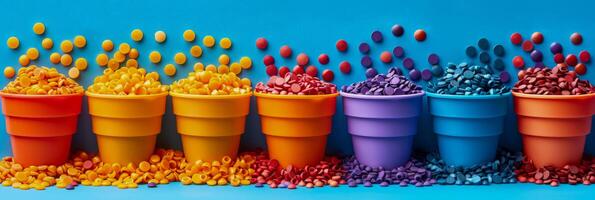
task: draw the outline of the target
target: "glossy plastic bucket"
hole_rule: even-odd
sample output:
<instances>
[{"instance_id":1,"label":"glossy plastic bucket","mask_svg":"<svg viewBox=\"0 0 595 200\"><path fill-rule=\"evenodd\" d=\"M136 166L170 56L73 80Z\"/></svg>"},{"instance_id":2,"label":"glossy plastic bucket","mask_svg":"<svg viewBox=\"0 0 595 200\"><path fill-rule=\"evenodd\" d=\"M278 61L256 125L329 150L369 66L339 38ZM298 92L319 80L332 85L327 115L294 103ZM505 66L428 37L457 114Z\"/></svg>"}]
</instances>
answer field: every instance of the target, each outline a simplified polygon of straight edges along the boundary
<instances>
[{"instance_id":1,"label":"glossy plastic bucket","mask_svg":"<svg viewBox=\"0 0 595 200\"><path fill-rule=\"evenodd\" d=\"M518 129L522 136L524 154L537 166L552 166L561 167L568 164L579 164L584 152L586 138L591 130L592 118L595 108L595 94L581 95L537 95L531 94L513 93L515 110L517 114L518 124Z\"/></svg>"},{"instance_id":2,"label":"glossy plastic bucket","mask_svg":"<svg viewBox=\"0 0 595 200\"><path fill-rule=\"evenodd\" d=\"M176 116L177 131L181 136L184 153L188 161L193 163L198 160L208 161L219 160L225 156L230 156L235 159L238 151L241 136L244 132L245 128L246 116L249 114L251 93L240 95L191 95L187 94L169 93L172 97L173 107L173 111Z\"/></svg>"},{"instance_id":3,"label":"glossy plastic bucket","mask_svg":"<svg viewBox=\"0 0 595 200\"><path fill-rule=\"evenodd\" d=\"M72 136L77 131L77 122L81 109L83 94L71 95L27 95L0 93L2 100L2 111L5 116L6 126L6 130L10 137L14 158L16 162L24 166L39 165L60 165L67 161L69 155Z\"/></svg>"},{"instance_id":4,"label":"glossy plastic bucket","mask_svg":"<svg viewBox=\"0 0 595 200\"><path fill-rule=\"evenodd\" d=\"M472 96L454 95L447 95L431 93L427 93L430 114L432 115L434 132L437 134L439 150L441 157L447 165L468 167L492 161L495 158L498 145L499 136L503 133L504 120L507 113L509 99L512 94Z\"/></svg>"},{"instance_id":5,"label":"glossy plastic bucket","mask_svg":"<svg viewBox=\"0 0 595 200\"><path fill-rule=\"evenodd\" d=\"M135 96L113 95L95 94L87 92L89 107L89 111L92 121L92 130L96 134L99 150L99 154L102 160L107 163L119 163L123 164L132 163L138 163L148 159L153 152L155 147L157 135L161 132L162 117L165 113L165 109L167 93L151 95L139 95Z\"/></svg>"},{"instance_id":6,"label":"glossy plastic bucket","mask_svg":"<svg viewBox=\"0 0 595 200\"><path fill-rule=\"evenodd\" d=\"M408 95L382 96L375 96L345 93L341 92L343 99L344 112L347 118L348 131L352 136L353 146L355 154L360 163L373 167L382 167L386 169L392 169L404 165L409 159L411 154L414 136L417 132L419 117L422 110L422 105L424 93Z\"/></svg>"},{"instance_id":7,"label":"glossy plastic bucket","mask_svg":"<svg viewBox=\"0 0 595 200\"><path fill-rule=\"evenodd\" d=\"M292 165L296 167L303 167L307 165L315 165L324 158L327 138L331 131L332 125L332 117L335 113L336 109L336 99L339 93L323 95L276 95L270 94L256 93L258 110L261 119L262 131L265 135L270 158L278 160L282 166Z\"/></svg>"}]
</instances>

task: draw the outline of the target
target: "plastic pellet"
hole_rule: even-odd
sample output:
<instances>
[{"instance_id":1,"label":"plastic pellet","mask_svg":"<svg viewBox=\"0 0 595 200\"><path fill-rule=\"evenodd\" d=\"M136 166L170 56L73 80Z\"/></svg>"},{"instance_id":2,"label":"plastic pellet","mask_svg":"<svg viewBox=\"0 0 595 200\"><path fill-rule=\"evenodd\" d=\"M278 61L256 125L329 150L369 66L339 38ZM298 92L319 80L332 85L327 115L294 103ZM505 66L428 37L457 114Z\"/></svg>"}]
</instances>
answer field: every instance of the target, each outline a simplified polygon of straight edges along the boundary
<instances>
[{"instance_id":1,"label":"plastic pellet","mask_svg":"<svg viewBox=\"0 0 595 200\"><path fill-rule=\"evenodd\" d=\"M142 40L144 36L144 34L141 29L134 29L133 31L132 29L130 36L133 41L138 42L142 41Z\"/></svg>"},{"instance_id":2,"label":"plastic pellet","mask_svg":"<svg viewBox=\"0 0 595 200\"><path fill-rule=\"evenodd\" d=\"M214 65L210 64L205 67L205 71L217 72L217 67Z\"/></svg>"},{"instance_id":3,"label":"plastic pellet","mask_svg":"<svg viewBox=\"0 0 595 200\"><path fill-rule=\"evenodd\" d=\"M318 57L318 62L323 65L325 65L329 63L329 57L328 55L323 53L322 55L321 53Z\"/></svg>"},{"instance_id":4,"label":"plastic pellet","mask_svg":"<svg viewBox=\"0 0 595 200\"><path fill-rule=\"evenodd\" d=\"M165 32L163 31L156 31L154 35L154 38L157 43L161 43L165 42L167 37Z\"/></svg>"},{"instance_id":5,"label":"plastic pellet","mask_svg":"<svg viewBox=\"0 0 595 200\"><path fill-rule=\"evenodd\" d=\"M581 75L585 75L587 71L586 65L583 63L579 63L574 67L574 72L575 70L576 74Z\"/></svg>"},{"instance_id":6,"label":"plastic pellet","mask_svg":"<svg viewBox=\"0 0 595 200\"><path fill-rule=\"evenodd\" d=\"M193 42L195 40L196 36L195 32L192 30L188 29L183 32L183 39L187 42Z\"/></svg>"},{"instance_id":7,"label":"plastic pellet","mask_svg":"<svg viewBox=\"0 0 595 200\"><path fill-rule=\"evenodd\" d=\"M571 34L570 39L571 43L575 44L573 45L578 45L582 44L583 38L581 34L577 32Z\"/></svg>"},{"instance_id":8,"label":"plastic pellet","mask_svg":"<svg viewBox=\"0 0 595 200\"><path fill-rule=\"evenodd\" d=\"M477 46L482 50L489 50L490 46L489 40L486 38L482 38L478 40L478 42Z\"/></svg>"},{"instance_id":9,"label":"plastic pellet","mask_svg":"<svg viewBox=\"0 0 595 200\"><path fill-rule=\"evenodd\" d=\"M563 63L565 62L565 58L563 54L561 53L556 53L553 57L554 62L557 64Z\"/></svg>"},{"instance_id":10,"label":"plastic pellet","mask_svg":"<svg viewBox=\"0 0 595 200\"><path fill-rule=\"evenodd\" d=\"M434 54L430 54L428 57L428 63L431 65L438 65L440 61L440 59L438 55L433 53Z\"/></svg>"},{"instance_id":11,"label":"plastic pellet","mask_svg":"<svg viewBox=\"0 0 595 200\"><path fill-rule=\"evenodd\" d=\"M358 48L358 50L359 50L361 54L368 54L370 50L370 45L367 43L364 42L360 44Z\"/></svg>"},{"instance_id":12,"label":"plastic pellet","mask_svg":"<svg viewBox=\"0 0 595 200\"><path fill-rule=\"evenodd\" d=\"M510 39L511 43L515 45L520 45L522 43L523 39L521 34L517 32L516 32L512 34L511 33Z\"/></svg>"},{"instance_id":13,"label":"plastic pellet","mask_svg":"<svg viewBox=\"0 0 595 200\"><path fill-rule=\"evenodd\" d=\"M543 60L543 56L542 52L536 49L534 50L530 53L530 55L531 59L535 62L542 62Z\"/></svg>"},{"instance_id":14,"label":"plastic pellet","mask_svg":"<svg viewBox=\"0 0 595 200\"><path fill-rule=\"evenodd\" d=\"M398 58L403 58L405 56L405 52L403 47L399 46L396 46L393 50L393 55Z\"/></svg>"},{"instance_id":15,"label":"plastic pellet","mask_svg":"<svg viewBox=\"0 0 595 200\"><path fill-rule=\"evenodd\" d=\"M73 43L69 40L65 40L61 42L60 47L63 53L68 53L72 52L72 51L74 47Z\"/></svg>"},{"instance_id":16,"label":"plastic pellet","mask_svg":"<svg viewBox=\"0 0 595 200\"><path fill-rule=\"evenodd\" d=\"M230 62L230 57L226 54L221 54L218 59L219 64L224 65L228 65Z\"/></svg>"},{"instance_id":17,"label":"plastic pellet","mask_svg":"<svg viewBox=\"0 0 595 200\"><path fill-rule=\"evenodd\" d=\"M461 63L457 65L453 63L449 63L443 76L429 83L428 83L426 91L439 94L460 95L500 95L509 91L511 89L504 84L503 84L500 79L488 66L470 65L466 63ZM411 80L415 80L412 76Z\"/></svg>"},{"instance_id":18,"label":"plastic pellet","mask_svg":"<svg viewBox=\"0 0 595 200\"><path fill-rule=\"evenodd\" d=\"M319 76L318 75L318 69L314 66L308 66L305 71L306 73L307 74L313 77Z\"/></svg>"},{"instance_id":19,"label":"plastic pellet","mask_svg":"<svg viewBox=\"0 0 595 200\"><path fill-rule=\"evenodd\" d=\"M6 43L8 47L8 48L13 49L17 49L19 47L20 43L19 39L17 37L13 36L12 36L8 38Z\"/></svg>"},{"instance_id":20,"label":"plastic pellet","mask_svg":"<svg viewBox=\"0 0 595 200\"><path fill-rule=\"evenodd\" d=\"M137 59L140 55L139 51L135 48L131 48L129 53L128 54L128 58L131 59Z\"/></svg>"},{"instance_id":21,"label":"plastic pellet","mask_svg":"<svg viewBox=\"0 0 595 200\"><path fill-rule=\"evenodd\" d=\"M27 49L26 53L27 57L31 60L37 60L39 57L39 51L35 48L30 48L28 49Z\"/></svg>"},{"instance_id":22,"label":"plastic pellet","mask_svg":"<svg viewBox=\"0 0 595 200\"><path fill-rule=\"evenodd\" d=\"M568 54L565 59L565 63L569 66L576 66L574 65L578 64L578 59L576 55L572 54Z\"/></svg>"},{"instance_id":23,"label":"plastic pellet","mask_svg":"<svg viewBox=\"0 0 595 200\"><path fill-rule=\"evenodd\" d=\"M182 65L186 63L187 59L186 55L184 53L180 52L179 52L174 55L174 62L179 65Z\"/></svg>"},{"instance_id":24,"label":"plastic pellet","mask_svg":"<svg viewBox=\"0 0 595 200\"><path fill-rule=\"evenodd\" d=\"M157 51L152 51L149 55L149 59L152 63L156 64L161 62L161 54Z\"/></svg>"},{"instance_id":25,"label":"plastic pellet","mask_svg":"<svg viewBox=\"0 0 595 200\"><path fill-rule=\"evenodd\" d=\"M269 76L276 76L278 74L277 67L275 65L271 64L272 65L267 65L265 71L266 69L266 74Z\"/></svg>"},{"instance_id":26,"label":"plastic pellet","mask_svg":"<svg viewBox=\"0 0 595 200\"><path fill-rule=\"evenodd\" d=\"M375 43L379 43L383 41L383 36L381 32L379 31L373 31L371 35L372 42L373 40Z\"/></svg>"},{"instance_id":27,"label":"plastic pellet","mask_svg":"<svg viewBox=\"0 0 595 200\"><path fill-rule=\"evenodd\" d=\"M292 69L292 73L295 74L304 74L305 72L304 67L297 65Z\"/></svg>"},{"instance_id":28,"label":"plastic pellet","mask_svg":"<svg viewBox=\"0 0 595 200\"><path fill-rule=\"evenodd\" d=\"M58 53L56 52L52 52L54 53L51 53L49 58L51 63L56 64L60 63L61 57L62 56Z\"/></svg>"},{"instance_id":29,"label":"plastic pellet","mask_svg":"<svg viewBox=\"0 0 595 200\"><path fill-rule=\"evenodd\" d=\"M267 83L259 82L255 88L255 92L274 94L287 95L311 95L328 94L332 94L337 92L336 86L330 83L322 81L316 77L306 74L302 74L286 73L284 77L280 77L275 75L271 76L271 77Z\"/></svg>"},{"instance_id":30,"label":"plastic pellet","mask_svg":"<svg viewBox=\"0 0 595 200\"><path fill-rule=\"evenodd\" d=\"M219 73L226 74L224 73L229 73L230 70L228 65L221 64L217 69L217 72Z\"/></svg>"},{"instance_id":31,"label":"plastic pellet","mask_svg":"<svg viewBox=\"0 0 595 200\"><path fill-rule=\"evenodd\" d=\"M365 74L366 78L370 79L374 77L378 74L377 70L373 68L368 68L367 70L366 68Z\"/></svg>"},{"instance_id":32,"label":"plastic pellet","mask_svg":"<svg viewBox=\"0 0 595 200\"><path fill-rule=\"evenodd\" d=\"M240 59L240 65L241 65L243 69L250 69L252 66L252 62L251 58L245 56Z\"/></svg>"},{"instance_id":33,"label":"plastic pellet","mask_svg":"<svg viewBox=\"0 0 595 200\"><path fill-rule=\"evenodd\" d=\"M195 45L191 47L189 52L191 56L196 57L194 58L198 58L201 57L203 52L201 47L197 45Z\"/></svg>"},{"instance_id":34,"label":"plastic pellet","mask_svg":"<svg viewBox=\"0 0 595 200\"><path fill-rule=\"evenodd\" d=\"M38 35L41 35L45 33L45 29L46 29L44 24L40 22L38 22L34 24L32 28L33 32Z\"/></svg>"},{"instance_id":35,"label":"plastic pellet","mask_svg":"<svg viewBox=\"0 0 595 200\"><path fill-rule=\"evenodd\" d=\"M109 56L107 54L101 53L96 56L96 60L95 60L98 65L103 67L107 66L109 60Z\"/></svg>"},{"instance_id":36,"label":"plastic pellet","mask_svg":"<svg viewBox=\"0 0 595 200\"><path fill-rule=\"evenodd\" d=\"M60 63L64 66L66 67L71 65L73 61L73 59L71 55L67 54L63 54L60 59Z\"/></svg>"},{"instance_id":37,"label":"plastic pellet","mask_svg":"<svg viewBox=\"0 0 595 200\"><path fill-rule=\"evenodd\" d=\"M121 43L119 46L118 52L124 55L126 55L130 52L131 48L131 46L127 43Z\"/></svg>"},{"instance_id":38,"label":"plastic pellet","mask_svg":"<svg viewBox=\"0 0 595 200\"><path fill-rule=\"evenodd\" d=\"M391 31L394 36L399 37L403 35L404 34L404 30L403 26L399 25L400 24L396 24L391 27Z\"/></svg>"},{"instance_id":39,"label":"plastic pellet","mask_svg":"<svg viewBox=\"0 0 595 200\"><path fill-rule=\"evenodd\" d=\"M281 47L279 51L280 56L284 58L288 58L291 57L292 53L292 49L287 45L285 45Z\"/></svg>"},{"instance_id":40,"label":"plastic pellet","mask_svg":"<svg viewBox=\"0 0 595 200\"><path fill-rule=\"evenodd\" d=\"M543 43L544 37L542 33L538 32L534 32L531 36L531 40L534 42L532 43L539 44Z\"/></svg>"},{"instance_id":41,"label":"plastic pellet","mask_svg":"<svg viewBox=\"0 0 595 200\"><path fill-rule=\"evenodd\" d=\"M393 67L388 70L388 73L384 74L378 74L374 69L374 73L367 74L368 79L363 81L354 83L343 87L341 91L354 94L371 95L377 96L382 95L405 95L410 94L421 93L422 88L403 76L403 72L399 69ZM374 68L370 68L370 70Z\"/></svg>"},{"instance_id":42,"label":"plastic pellet","mask_svg":"<svg viewBox=\"0 0 595 200\"><path fill-rule=\"evenodd\" d=\"M297 63L298 65L303 66L307 65L309 62L309 58L305 53L301 53L296 57Z\"/></svg>"},{"instance_id":43,"label":"plastic pellet","mask_svg":"<svg viewBox=\"0 0 595 200\"><path fill-rule=\"evenodd\" d=\"M524 68L525 64L524 59L520 56L515 56L512 61L513 65L515 68L520 69Z\"/></svg>"},{"instance_id":44,"label":"plastic pellet","mask_svg":"<svg viewBox=\"0 0 595 200\"><path fill-rule=\"evenodd\" d=\"M168 87L159 83L159 74L155 72L147 73L144 68L134 68L122 67L114 69L110 68L104 70L103 74L95 77L93 84L88 87L87 91L98 94L125 95L137 95L158 94L168 92Z\"/></svg>"},{"instance_id":45,"label":"plastic pellet","mask_svg":"<svg viewBox=\"0 0 595 200\"><path fill-rule=\"evenodd\" d=\"M390 52L386 51L385 51L381 53L380 56L380 60L385 63L389 63L392 62L392 54Z\"/></svg>"},{"instance_id":46,"label":"plastic pellet","mask_svg":"<svg viewBox=\"0 0 595 200\"><path fill-rule=\"evenodd\" d=\"M30 58L26 55L21 55L18 59L19 63L21 66L25 66L29 65L30 61Z\"/></svg>"},{"instance_id":47,"label":"plastic pellet","mask_svg":"<svg viewBox=\"0 0 595 200\"><path fill-rule=\"evenodd\" d=\"M5 77L9 79L13 78L15 75L15 70L14 68L10 66L6 66L3 71Z\"/></svg>"},{"instance_id":48,"label":"plastic pellet","mask_svg":"<svg viewBox=\"0 0 595 200\"><path fill-rule=\"evenodd\" d=\"M75 67L73 67L69 69L68 73L69 77L73 79L77 79L79 77L80 73L79 69Z\"/></svg>"},{"instance_id":49,"label":"plastic pellet","mask_svg":"<svg viewBox=\"0 0 595 200\"><path fill-rule=\"evenodd\" d=\"M419 29L414 32L414 36L415 40L419 41L422 42L420 41L425 41L427 37L427 36L426 32L422 29Z\"/></svg>"},{"instance_id":50,"label":"plastic pellet","mask_svg":"<svg viewBox=\"0 0 595 200\"><path fill-rule=\"evenodd\" d=\"M347 51L348 45L346 41L342 39L341 39L336 42L336 47L338 51L343 52Z\"/></svg>"},{"instance_id":51,"label":"plastic pellet","mask_svg":"<svg viewBox=\"0 0 595 200\"><path fill-rule=\"evenodd\" d=\"M576 95L589 94L595 92L595 87L587 80L581 80L575 75L579 73L575 68L575 72L569 71L567 66L563 65L557 65L551 69L549 68L529 68L522 71L524 73L519 73L518 81L513 88L514 92L543 95Z\"/></svg>"},{"instance_id":52,"label":"plastic pellet","mask_svg":"<svg viewBox=\"0 0 595 200\"><path fill-rule=\"evenodd\" d=\"M526 41L522 42L522 50L526 52L531 52L534 48L534 47L533 43L529 40L524 40Z\"/></svg>"},{"instance_id":53,"label":"plastic pellet","mask_svg":"<svg viewBox=\"0 0 595 200\"><path fill-rule=\"evenodd\" d=\"M111 52L114 48L114 43L110 40L104 40L102 43L102 47L104 51L109 52Z\"/></svg>"},{"instance_id":54,"label":"plastic pellet","mask_svg":"<svg viewBox=\"0 0 595 200\"><path fill-rule=\"evenodd\" d=\"M169 76L174 76L176 73L176 67L172 64L166 64L164 68L163 69L164 73Z\"/></svg>"},{"instance_id":55,"label":"plastic pellet","mask_svg":"<svg viewBox=\"0 0 595 200\"><path fill-rule=\"evenodd\" d=\"M268 41L264 38L261 37L256 40L256 46L258 49L263 50L267 49L268 45Z\"/></svg>"},{"instance_id":56,"label":"plastic pellet","mask_svg":"<svg viewBox=\"0 0 595 200\"><path fill-rule=\"evenodd\" d=\"M279 76L284 77L285 75L286 74L292 71L288 68L290 67L285 66L281 66L278 70L278 72Z\"/></svg>"},{"instance_id":57,"label":"plastic pellet","mask_svg":"<svg viewBox=\"0 0 595 200\"><path fill-rule=\"evenodd\" d=\"M88 65L87 60L84 58L77 58L74 65L79 71L83 71L87 69Z\"/></svg>"},{"instance_id":58,"label":"plastic pellet","mask_svg":"<svg viewBox=\"0 0 595 200\"><path fill-rule=\"evenodd\" d=\"M41 45L43 46L41 47L45 49L48 50L53 48L53 40L50 38L44 38L42 41Z\"/></svg>"},{"instance_id":59,"label":"plastic pellet","mask_svg":"<svg viewBox=\"0 0 595 200\"><path fill-rule=\"evenodd\" d=\"M78 48L83 48L85 47L87 42L85 37L81 35L77 35L76 37L75 35L74 42L74 46Z\"/></svg>"},{"instance_id":60,"label":"plastic pellet","mask_svg":"<svg viewBox=\"0 0 595 200\"><path fill-rule=\"evenodd\" d=\"M477 50L474 46L470 45L468 47L467 45L465 52L467 56L471 58L475 58L477 55Z\"/></svg>"},{"instance_id":61,"label":"plastic pellet","mask_svg":"<svg viewBox=\"0 0 595 200\"><path fill-rule=\"evenodd\" d=\"M362 56L362 57L360 61L361 65L365 68L369 68L372 67L373 63L371 57L367 55L366 55Z\"/></svg>"},{"instance_id":62,"label":"plastic pellet","mask_svg":"<svg viewBox=\"0 0 595 200\"><path fill-rule=\"evenodd\" d=\"M215 44L215 38L213 36L209 35L208 35L203 38L203 45L207 47L212 48Z\"/></svg>"},{"instance_id":63,"label":"plastic pellet","mask_svg":"<svg viewBox=\"0 0 595 200\"><path fill-rule=\"evenodd\" d=\"M589 63L591 58L591 56L589 52L585 50L584 50L579 53L579 58L580 62L585 63Z\"/></svg>"},{"instance_id":64,"label":"plastic pellet","mask_svg":"<svg viewBox=\"0 0 595 200\"><path fill-rule=\"evenodd\" d=\"M33 65L19 69L16 79L8 83L1 92L16 94L41 95L51 95L74 94L82 94L84 91L81 86L71 79L67 78L62 74L59 73L55 68L39 67Z\"/></svg>"},{"instance_id":65,"label":"plastic pellet","mask_svg":"<svg viewBox=\"0 0 595 200\"><path fill-rule=\"evenodd\" d=\"M174 82L171 86L171 91L175 93L202 95L227 95L246 94L251 92L251 81L246 78L242 79L232 72L218 73L220 72L215 73L210 71L201 71L199 72L192 72L188 74L187 78L181 79ZM200 178L197 176L192 178L196 180ZM229 159L225 162L231 162ZM194 182L200 182L199 180Z\"/></svg>"},{"instance_id":66,"label":"plastic pellet","mask_svg":"<svg viewBox=\"0 0 595 200\"><path fill-rule=\"evenodd\" d=\"M234 74L238 75L242 72L242 68L241 64L240 64L236 62L235 62L231 64L229 68L230 72L234 73Z\"/></svg>"},{"instance_id":67,"label":"plastic pellet","mask_svg":"<svg viewBox=\"0 0 595 200\"><path fill-rule=\"evenodd\" d=\"M232 46L232 42L230 38L225 37L223 38L219 41L219 46L223 49L230 49Z\"/></svg>"}]
</instances>

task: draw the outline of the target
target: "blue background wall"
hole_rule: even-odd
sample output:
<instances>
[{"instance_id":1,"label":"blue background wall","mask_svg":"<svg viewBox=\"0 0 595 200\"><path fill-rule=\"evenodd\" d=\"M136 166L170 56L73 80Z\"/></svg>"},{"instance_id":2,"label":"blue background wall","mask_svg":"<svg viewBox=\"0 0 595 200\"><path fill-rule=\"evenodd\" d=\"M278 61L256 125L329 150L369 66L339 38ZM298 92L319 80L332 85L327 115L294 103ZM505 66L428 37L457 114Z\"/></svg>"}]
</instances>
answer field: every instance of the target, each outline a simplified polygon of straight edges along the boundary
<instances>
[{"instance_id":1,"label":"blue background wall","mask_svg":"<svg viewBox=\"0 0 595 200\"><path fill-rule=\"evenodd\" d=\"M575 53L595 46L595 30L592 26L595 17L592 13L595 3L587 0L568 2L540 0L514 1L510 0L494 1L466 1L462 0L442 1L423 0L413 1L388 0L380 1L316 1L312 0L292 1L258 0L249 1L229 0L205 1L127 1L105 0L100 1L48 0L13 1L1 0L0 5L0 37L2 44L0 51L0 66L18 66L17 57L33 46L41 50L41 59L33 63L49 66L49 51L42 50L40 43L43 38L33 34L31 28L34 22L44 22L47 28L45 36L53 38L55 45L52 51L58 51L59 42L79 34L84 35L88 41L87 48L74 50L73 57L86 57L90 62L89 69L82 74L79 81L87 87L94 77L104 69L94 63L95 56L101 52L100 43L105 39L111 39L115 42L128 42L141 51L140 64L149 70L155 70L162 74L164 83L171 83L174 79L184 77L192 68L193 62L215 63L219 54L223 52L220 48L206 49L201 59L189 58L189 63L184 66L178 66L178 75L172 78L163 75L162 68L166 63L172 63L173 54L180 51L187 52L192 44L182 41L182 31L192 28L200 39L208 33L216 38L230 37L234 43L232 51L227 51L234 61L245 55L250 56L255 64L251 70L241 74L252 79L254 83L266 80L262 57L266 54L274 54L278 66L283 65L293 66L296 61L283 59L278 56L278 48L286 43L294 49L294 56L301 52L307 53L313 62L321 52L330 54L331 62L326 66L319 66L320 72L327 67L335 71L335 84L342 85L363 79L364 68L359 65L360 55L356 46L363 41L371 43L374 66L378 71L386 71L389 65L382 64L377 59L381 51L390 50L397 44L404 47L407 55L415 60L417 69L428 69L427 56L431 53L439 53L443 67L448 62L472 61L464 55L466 45L475 45L478 39L486 36L493 44L502 43L507 51L505 58L508 72L517 74L510 61L514 55L523 55L530 65L528 54L509 43L509 34L520 31L526 39L536 30L545 34L545 43L535 46L544 52L547 66L553 64L548 48L550 42L559 41L564 45L564 51ZM352 153L351 145L343 117L342 109L338 109L332 134L329 139L328 153ZM96 151L96 142L90 128L90 121L85 104L73 148ZM254 104L242 145L245 150L265 146ZM169 110L164 119L164 127L158 143L160 147L180 148L179 137L176 133L174 118ZM431 131L430 120L426 110L415 145L417 149L428 151L435 149L435 139ZM501 139L501 146L517 150L521 150L521 142L516 129L516 124L511 107L509 119L506 124L506 132ZM0 155L10 155L9 139L2 121L0 128ZM21 46L16 52L4 46L5 38L15 35L21 40ZM151 64L147 59L148 53L153 50L161 51L164 61L158 65ZM269 41L269 50L264 53L253 46L257 37L266 37ZM142 43L134 43L130 38L130 30L141 28L146 35ZM338 71L338 64L343 60L349 60L353 66L352 74L344 75ZM578 47L571 44L568 38L572 32L581 32L584 37L584 43ZM389 30L395 22L405 27L405 36L398 38L393 37ZM428 39L420 44L413 39L413 30L423 28L428 34ZM154 42L153 33L158 30L164 30L168 35L167 43L161 45ZM370 35L373 30L381 30L386 37L382 44L372 44ZM346 39L350 45L348 53L338 53L334 44L339 39ZM587 146L587 152L595 153L595 136L591 136ZM595 72L590 68L585 78L595 82ZM4 86L8 79L0 78L0 85ZM66 74L67 68L56 66ZM399 60L391 65L401 66Z\"/></svg>"}]
</instances>

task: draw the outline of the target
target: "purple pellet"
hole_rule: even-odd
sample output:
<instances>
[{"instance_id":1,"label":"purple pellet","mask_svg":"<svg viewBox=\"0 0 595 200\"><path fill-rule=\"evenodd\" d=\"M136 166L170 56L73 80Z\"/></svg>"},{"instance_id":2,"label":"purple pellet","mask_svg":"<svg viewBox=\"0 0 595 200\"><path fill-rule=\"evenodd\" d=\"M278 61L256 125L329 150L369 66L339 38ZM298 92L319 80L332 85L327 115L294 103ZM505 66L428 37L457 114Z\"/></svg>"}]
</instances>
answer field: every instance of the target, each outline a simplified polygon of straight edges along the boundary
<instances>
[{"instance_id":1,"label":"purple pellet","mask_svg":"<svg viewBox=\"0 0 595 200\"><path fill-rule=\"evenodd\" d=\"M364 55L361 59L361 65L366 68L370 68L372 65L372 60L370 56L365 55L365 57Z\"/></svg>"},{"instance_id":2,"label":"purple pellet","mask_svg":"<svg viewBox=\"0 0 595 200\"><path fill-rule=\"evenodd\" d=\"M542 52L536 49L537 50L533 50L530 55L531 59L535 62L542 62L543 60L543 56Z\"/></svg>"},{"instance_id":3,"label":"purple pellet","mask_svg":"<svg viewBox=\"0 0 595 200\"><path fill-rule=\"evenodd\" d=\"M439 57L438 55L433 53L432 55L431 53L428 57L428 63L431 65L435 65L439 64Z\"/></svg>"},{"instance_id":4,"label":"purple pellet","mask_svg":"<svg viewBox=\"0 0 595 200\"><path fill-rule=\"evenodd\" d=\"M421 77L421 73L420 71L416 69L412 69L409 73L409 78L413 81L418 81Z\"/></svg>"},{"instance_id":5,"label":"purple pellet","mask_svg":"<svg viewBox=\"0 0 595 200\"><path fill-rule=\"evenodd\" d=\"M422 78L424 81L428 81L432 79L432 72L428 69L426 69L422 71L421 74Z\"/></svg>"},{"instance_id":6,"label":"purple pellet","mask_svg":"<svg viewBox=\"0 0 595 200\"><path fill-rule=\"evenodd\" d=\"M404 28L400 25L396 24L392 26L391 31L394 36L398 37L402 36L404 32Z\"/></svg>"},{"instance_id":7,"label":"purple pellet","mask_svg":"<svg viewBox=\"0 0 595 200\"><path fill-rule=\"evenodd\" d=\"M382 42L383 38L383 36L381 32L379 31L374 31L371 36L371 38L374 42L378 43Z\"/></svg>"},{"instance_id":8,"label":"purple pellet","mask_svg":"<svg viewBox=\"0 0 595 200\"><path fill-rule=\"evenodd\" d=\"M550 46L550 50L552 53L553 54L561 53L563 50L563 48L561 44L557 42L552 42Z\"/></svg>"},{"instance_id":9,"label":"purple pellet","mask_svg":"<svg viewBox=\"0 0 595 200\"><path fill-rule=\"evenodd\" d=\"M368 79L373 77L377 75L379 73L375 70L377 69L372 68L368 68L365 73L367 78L368 78Z\"/></svg>"},{"instance_id":10,"label":"purple pellet","mask_svg":"<svg viewBox=\"0 0 595 200\"><path fill-rule=\"evenodd\" d=\"M359 49L360 53L364 54L368 54L370 50L370 45L367 43L364 42L359 45Z\"/></svg>"},{"instance_id":11,"label":"purple pellet","mask_svg":"<svg viewBox=\"0 0 595 200\"><path fill-rule=\"evenodd\" d=\"M404 65L402 66L409 70L412 70L414 67L414 63L413 59L409 58L405 58L402 63Z\"/></svg>"},{"instance_id":12,"label":"purple pellet","mask_svg":"<svg viewBox=\"0 0 595 200\"><path fill-rule=\"evenodd\" d=\"M365 187L372 187L372 183L368 181L367 180L364 184Z\"/></svg>"},{"instance_id":13,"label":"purple pellet","mask_svg":"<svg viewBox=\"0 0 595 200\"><path fill-rule=\"evenodd\" d=\"M380 186L385 187L389 186L389 183L385 181L384 181L380 183Z\"/></svg>"},{"instance_id":14,"label":"purple pellet","mask_svg":"<svg viewBox=\"0 0 595 200\"><path fill-rule=\"evenodd\" d=\"M402 58L403 57L405 53L403 48L400 46L396 46L393 50L393 55L398 58Z\"/></svg>"}]
</instances>

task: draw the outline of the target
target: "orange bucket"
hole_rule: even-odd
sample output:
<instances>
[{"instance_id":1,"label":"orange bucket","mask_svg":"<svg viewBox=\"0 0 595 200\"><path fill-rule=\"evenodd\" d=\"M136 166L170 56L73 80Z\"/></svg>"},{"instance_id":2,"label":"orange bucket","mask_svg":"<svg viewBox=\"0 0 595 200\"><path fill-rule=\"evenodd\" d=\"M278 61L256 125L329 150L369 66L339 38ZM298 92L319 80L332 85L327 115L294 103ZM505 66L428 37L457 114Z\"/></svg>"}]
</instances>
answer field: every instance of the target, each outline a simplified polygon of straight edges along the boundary
<instances>
[{"instance_id":1,"label":"orange bucket","mask_svg":"<svg viewBox=\"0 0 595 200\"><path fill-rule=\"evenodd\" d=\"M72 135L76 132L77 128L78 115L80 114L83 94L69 95L28 95L0 93L2 101L2 111L5 116L7 132L10 136L14 158L16 162L24 166L39 165L61 165L68 159Z\"/></svg>"},{"instance_id":2,"label":"orange bucket","mask_svg":"<svg viewBox=\"0 0 595 200\"><path fill-rule=\"evenodd\" d=\"M320 95L276 95L270 94L256 93L258 110L261 119L262 131L265 135L269 154L271 159L277 159L282 166L292 165L296 167L303 167L307 165L314 165L324 158L326 144L327 138L331 131L332 123L332 117L335 113L336 109L336 100L338 93L334 94Z\"/></svg>"},{"instance_id":3,"label":"orange bucket","mask_svg":"<svg viewBox=\"0 0 595 200\"><path fill-rule=\"evenodd\" d=\"M173 93L169 93L172 97L173 111L176 116L176 120L177 130L181 136L184 153L188 161L193 163L198 160L208 161L219 160L225 156L229 156L235 159L238 151L241 136L244 132L245 128L246 116L249 114L251 93L239 95L196 95Z\"/></svg>"},{"instance_id":4,"label":"orange bucket","mask_svg":"<svg viewBox=\"0 0 595 200\"><path fill-rule=\"evenodd\" d=\"M535 165L540 167L547 166L552 166L561 167L568 164L578 164L583 156L586 138L591 130L592 117L595 109L595 94L581 95L540 95L513 93L514 99L515 111L518 116L518 130L522 134L524 154L533 161Z\"/></svg>"},{"instance_id":5,"label":"orange bucket","mask_svg":"<svg viewBox=\"0 0 595 200\"><path fill-rule=\"evenodd\" d=\"M161 132L162 117L165 113L165 109L167 93L150 95L138 95L134 96L114 95L96 94L87 92L89 107L89 111L92 121L92 130L96 134L100 156L103 161L109 163L138 163L148 159L153 152L155 147L157 135Z\"/></svg>"}]
</instances>

